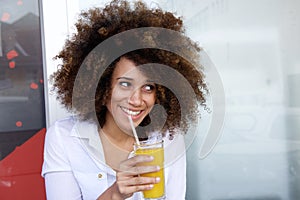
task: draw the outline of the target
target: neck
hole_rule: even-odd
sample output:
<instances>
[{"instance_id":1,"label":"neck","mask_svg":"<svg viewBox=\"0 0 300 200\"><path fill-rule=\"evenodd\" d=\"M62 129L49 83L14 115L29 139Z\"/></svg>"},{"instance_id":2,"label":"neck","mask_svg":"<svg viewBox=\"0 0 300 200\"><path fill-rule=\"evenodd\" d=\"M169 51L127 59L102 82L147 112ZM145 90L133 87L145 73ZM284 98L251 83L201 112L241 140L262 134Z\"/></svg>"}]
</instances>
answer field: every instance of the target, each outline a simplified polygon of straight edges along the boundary
<instances>
[{"instance_id":1,"label":"neck","mask_svg":"<svg viewBox=\"0 0 300 200\"><path fill-rule=\"evenodd\" d=\"M126 150L131 151L133 146L134 140L134 138L123 131L119 128L111 117L112 116L107 116L106 121L102 129L102 132L107 139L108 140L115 145L124 150Z\"/></svg>"}]
</instances>

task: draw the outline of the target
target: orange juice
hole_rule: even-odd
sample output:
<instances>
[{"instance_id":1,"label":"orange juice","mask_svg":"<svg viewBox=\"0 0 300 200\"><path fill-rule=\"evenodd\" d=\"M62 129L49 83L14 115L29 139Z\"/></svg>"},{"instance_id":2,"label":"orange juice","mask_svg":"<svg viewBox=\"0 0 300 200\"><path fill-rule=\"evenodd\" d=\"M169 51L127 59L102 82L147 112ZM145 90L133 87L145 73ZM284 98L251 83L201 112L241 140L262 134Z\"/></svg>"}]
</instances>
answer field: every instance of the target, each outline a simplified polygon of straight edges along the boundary
<instances>
[{"instance_id":1,"label":"orange juice","mask_svg":"<svg viewBox=\"0 0 300 200\"><path fill-rule=\"evenodd\" d=\"M164 189L164 165L163 167L164 159L164 150L161 142L161 147L155 147L151 148L148 144L146 148L141 147L137 147L136 151L135 152L136 155L150 155L154 157L154 160L150 162L145 163L145 165L153 165L160 166L160 170L156 172L141 174L141 176L154 177L158 177L160 178L160 182L156 184L154 184L154 186L151 190L147 190L143 191L144 198L146 199L150 199L163 198L165 193Z\"/></svg>"}]
</instances>

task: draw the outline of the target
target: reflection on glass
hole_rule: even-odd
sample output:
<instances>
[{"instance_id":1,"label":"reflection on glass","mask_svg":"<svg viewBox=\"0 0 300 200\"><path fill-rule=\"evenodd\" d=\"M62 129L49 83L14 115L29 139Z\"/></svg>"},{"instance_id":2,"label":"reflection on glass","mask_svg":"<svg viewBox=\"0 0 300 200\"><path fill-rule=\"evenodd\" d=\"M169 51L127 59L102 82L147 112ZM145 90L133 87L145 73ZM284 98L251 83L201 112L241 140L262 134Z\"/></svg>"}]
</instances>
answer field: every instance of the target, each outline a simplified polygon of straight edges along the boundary
<instances>
[{"instance_id":1,"label":"reflection on glass","mask_svg":"<svg viewBox=\"0 0 300 200\"><path fill-rule=\"evenodd\" d=\"M0 119L0 159L5 157L9 153L18 145L22 144L26 140L39 130L45 126L44 97L42 54L40 18L39 15L39 4L38 0L22 1L23 0L13 1L4 0L0 2Z\"/></svg>"}]
</instances>

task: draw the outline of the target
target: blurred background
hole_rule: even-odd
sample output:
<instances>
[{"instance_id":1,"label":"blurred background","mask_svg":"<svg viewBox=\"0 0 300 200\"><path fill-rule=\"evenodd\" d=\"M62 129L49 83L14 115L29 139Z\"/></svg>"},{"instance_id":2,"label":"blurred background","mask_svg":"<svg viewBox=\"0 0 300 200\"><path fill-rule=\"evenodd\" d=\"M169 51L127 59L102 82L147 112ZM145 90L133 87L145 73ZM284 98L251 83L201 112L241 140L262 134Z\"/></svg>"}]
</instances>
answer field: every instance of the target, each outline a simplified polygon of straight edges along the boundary
<instances>
[{"instance_id":1,"label":"blurred background","mask_svg":"<svg viewBox=\"0 0 300 200\"><path fill-rule=\"evenodd\" d=\"M224 122L217 125L222 127L219 133L221 136L210 153L204 157L200 155L203 143L213 125L212 113L203 112L197 128L197 134L187 152L188 169L187 174L187 200L300 200L300 93L298 88L300 83L300 0L177 0L145 0L151 6L159 6L164 9L174 12L184 20L188 36L195 40L204 48L220 78L225 96L225 113ZM41 90L36 90L36 85L31 85L32 81L40 86L40 74L42 73L45 80L57 69L58 62L52 59L61 49L67 36L74 32L74 23L80 10L105 4L108 0L72 0L32 1L21 16L27 16L33 24L36 33L40 33L33 41L40 41L35 44L40 51L31 51L26 46L26 40L19 39L19 45L14 46L20 58L26 59L33 55L41 60L33 63L42 63L25 73L21 69L18 76L10 74L12 68L2 67L9 66L14 54L8 60L3 31L5 26L13 24L16 20L9 21L6 14L11 1L2 0L0 4L1 20L0 33L0 59L1 63L0 82L0 136L6 134L4 138L11 133L19 130L20 126L16 126L16 122L29 120L35 117L42 121L32 120L30 127L21 126L25 130L36 130L51 125L55 120L69 115L56 100L55 94L50 90L51 86L46 80ZM34 113L22 120L15 119L16 113L23 107L25 102L29 103L29 99L33 99L46 107L35 106L39 111L28 109ZM3 158L14 149L3 146L10 141L1 139L0 154ZM20 77L24 77L31 88L25 87ZM8 121L3 121L4 118L14 119L13 125L9 126ZM39 21L35 19L27 13L35 13ZM208 83L211 91L218 88L213 88L213 83ZM25 1L18 0L19 4L25 5ZM18 96L13 92L19 90ZM15 23L20 27L22 23ZM12 85L19 85L13 89ZM34 102L29 105L38 105ZM45 88L45 96L42 95Z\"/></svg>"}]
</instances>

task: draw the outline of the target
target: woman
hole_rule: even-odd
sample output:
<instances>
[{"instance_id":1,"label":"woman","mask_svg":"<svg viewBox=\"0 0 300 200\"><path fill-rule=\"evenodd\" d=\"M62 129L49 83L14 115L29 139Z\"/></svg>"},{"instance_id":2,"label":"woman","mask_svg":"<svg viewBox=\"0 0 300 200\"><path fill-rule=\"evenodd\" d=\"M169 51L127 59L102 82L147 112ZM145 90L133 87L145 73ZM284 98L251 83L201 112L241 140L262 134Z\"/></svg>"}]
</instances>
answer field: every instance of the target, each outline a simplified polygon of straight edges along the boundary
<instances>
[{"instance_id":1,"label":"woman","mask_svg":"<svg viewBox=\"0 0 300 200\"><path fill-rule=\"evenodd\" d=\"M159 31L153 34L147 30L140 35L136 31L118 38L113 37L138 28L152 27L163 28L184 35L182 20L171 13L165 12L160 9L150 9L140 1L132 5L126 1L114 0L103 9L95 8L81 13L81 17L76 24L77 32L71 39L67 41L63 49L56 58L62 59L62 67L51 76L59 99L68 109L77 114L72 117L58 121L47 131L45 143L43 169L42 174L45 179L47 199L99 199L111 199L115 200L128 199L142 199L142 191L149 190L160 181L158 177L143 177L138 175L145 173L159 171L159 166L138 166L144 162L149 162L154 158L146 155L133 156L133 144L135 143L128 117L132 119L139 135L140 140L146 140L152 132L162 133L165 145L165 156L168 161L165 167L165 179L166 199L173 200L185 199L185 174L186 166L183 135L198 118L198 105L205 105L205 95L207 91L202 72L194 64L199 64L199 49L197 45L185 37L172 37L170 41ZM119 56L111 53L110 49L125 49L135 42L142 44L148 44L150 48L143 48L127 51ZM153 48L153 44L157 44L156 38L173 50ZM97 51L97 47L111 38L115 38L108 46ZM186 91L192 91L194 95L189 95Z\"/></svg>"}]
</instances>

